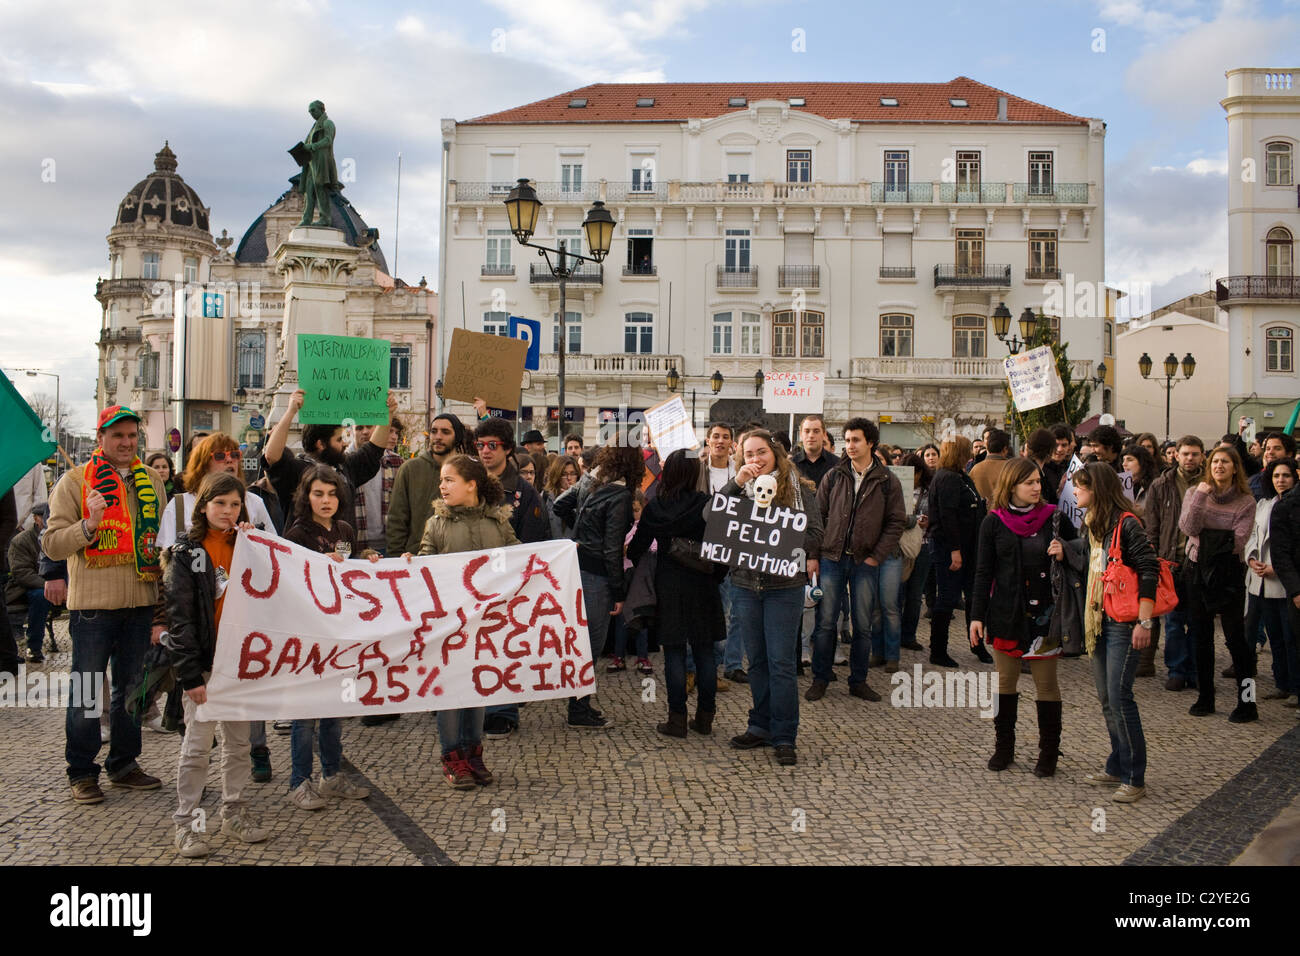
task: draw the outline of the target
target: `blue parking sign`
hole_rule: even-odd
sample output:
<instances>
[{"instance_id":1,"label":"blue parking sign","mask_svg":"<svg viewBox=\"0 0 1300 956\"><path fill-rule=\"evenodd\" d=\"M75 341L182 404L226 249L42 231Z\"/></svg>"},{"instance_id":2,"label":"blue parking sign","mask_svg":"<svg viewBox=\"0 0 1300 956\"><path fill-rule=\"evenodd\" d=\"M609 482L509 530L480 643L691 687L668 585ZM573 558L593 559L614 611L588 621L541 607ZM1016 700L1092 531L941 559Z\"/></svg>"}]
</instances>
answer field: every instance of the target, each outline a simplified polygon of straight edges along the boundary
<instances>
[{"instance_id":1,"label":"blue parking sign","mask_svg":"<svg viewBox=\"0 0 1300 956\"><path fill-rule=\"evenodd\" d=\"M511 315L509 319L508 330L509 337L519 338L528 342L529 346L526 356L525 369L534 371L540 369L540 353L541 323L539 321Z\"/></svg>"}]
</instances>

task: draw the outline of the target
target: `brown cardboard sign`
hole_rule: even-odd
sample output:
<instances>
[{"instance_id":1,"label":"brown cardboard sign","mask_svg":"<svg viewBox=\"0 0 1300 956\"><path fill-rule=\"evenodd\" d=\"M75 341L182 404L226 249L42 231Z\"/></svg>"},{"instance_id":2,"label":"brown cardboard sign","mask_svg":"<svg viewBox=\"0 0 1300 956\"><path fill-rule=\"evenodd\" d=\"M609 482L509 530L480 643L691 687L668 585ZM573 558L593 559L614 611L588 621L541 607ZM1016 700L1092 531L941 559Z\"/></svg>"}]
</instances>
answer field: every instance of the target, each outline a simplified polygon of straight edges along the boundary
<instances>
[{"instance_id":1,"label":"brown cardboard sign","mask_svg":"<svg viewBox=\"0 0 1300 956\"><path fill-rule=\"evenodd\" d=\"M516 408L519 402L520 387L527 357L528 344L525 340L470 331L457 328L452 330L451 344L444 376L443 398L471 403L477 397L484 399L489 407Z\"/></svg>"}]
</instances>

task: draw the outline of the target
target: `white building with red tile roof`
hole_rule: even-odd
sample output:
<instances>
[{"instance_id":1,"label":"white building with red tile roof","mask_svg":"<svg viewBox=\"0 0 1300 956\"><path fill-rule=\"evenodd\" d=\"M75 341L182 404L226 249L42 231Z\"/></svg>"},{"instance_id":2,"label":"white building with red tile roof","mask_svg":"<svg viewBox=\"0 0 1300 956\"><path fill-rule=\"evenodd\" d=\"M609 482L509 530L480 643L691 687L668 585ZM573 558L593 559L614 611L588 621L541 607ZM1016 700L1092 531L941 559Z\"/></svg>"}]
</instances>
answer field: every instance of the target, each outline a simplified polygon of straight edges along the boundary
<instances>
[{"instance_id":1,"label":"white building with red tile roof","mask_svg":"<svg viewBox=\"0 0 1300 956\"><path fill-rule=\"evenodd\" d=\"M472 120L443 120L447 180L442 229L444 313L473 330L504 334L511 314L544 321L542 365L523 394L524 427L541 427L552 439L572 429L598 441L602 421L667 399L669 370L675 370L700 426L711 417L735 417L744 407L718 399L753 400L755 372L822 372L827 380L825 416L832 429L855 414L879 419L884 441L915 448L948 425L971 430L1005 418L1004 347L994 336L992 313L1002 301L1017 318L1027 306L1049 315L1067 343L1077 378L1095 376L1108 319L1104 277L1104 122L1059 111L960 76L948 83L599 83ZM533 242L582 250L581 224L593 201L603 200L617 221L612 249L602 266L585 265L567 285L566 427L557 422L558 285L545 261L510 236L503 199L520 177L531 181L544 205ZM715 370L724 380L716 399L709 384Z\"/></svg>"}]
</instances>

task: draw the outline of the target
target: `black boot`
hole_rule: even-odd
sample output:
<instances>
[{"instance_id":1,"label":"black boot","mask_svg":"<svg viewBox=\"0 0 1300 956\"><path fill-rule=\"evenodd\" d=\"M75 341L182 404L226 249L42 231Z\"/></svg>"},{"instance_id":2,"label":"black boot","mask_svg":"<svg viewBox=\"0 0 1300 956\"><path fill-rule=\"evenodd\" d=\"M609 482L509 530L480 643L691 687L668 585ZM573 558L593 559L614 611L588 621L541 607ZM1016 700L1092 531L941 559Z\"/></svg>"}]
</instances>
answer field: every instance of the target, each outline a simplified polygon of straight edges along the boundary
<instances>
[{"instance_id":1,"label":"black boot","mask_svg":"<svg viewBox=\"0 0 1300 956\"><path fill-rule=\"evenodd\" d=\"M988 770L1001 771L1007 768L1013 761L1018 704L1018 694L999 694L997 712L994 717L995 737L995 752L988 762Z\"/></svg>"},{"instance_id":2,"label":"black boot","mask_svg":"<svg viewBox=\"0 0 1300 956\"><path fill-rule=\"evenodd\" d=\"M930 663L937 666L950 667L958 667L957 663L950 657L947 651L949 625L953 616L953 610L936 610L932 612L931 625Z\"/></svg>"},{"instance_id":3,"label":"black boot","mask_svg":"<svg viewBox=\"0 0 1300 956\"><path fill-rule=\"evenodd\" d=\"M1245 680L1238 680L1237 705L1228 717L1229 722L1238 723L1254 722L1259 719L1254 689L1249 694L1250 700L1247 699L1247 684Z\"/></svg>"},{"instance_id":4,"label":"black boot","mask_svg":"<svg viewBox=\"0 0 1300 956\"><path fill-rule=\"evenodd\" d=\"M698 733L704 735L710 735L712 732L712 726L715 714L714 711L697 710L696 717L689 721L689 728Z\"/></svg>"},{"instance_id":5,"label":"black boot","mask_svg":"<svg viewBox=\"0 0 1300 956\"><path fill-rule=\"evenodd\" d=\"M687 713L669 712L667 721L656 726L659 733L669 736L683 738L687 737Z\"/></svg>"},{"instance_id":6,"label":"black boot","mask_svg":"<svg viewBox=\"0 0 1300 956\"><path fill-rule=\"evenodd\" d=\"M982 642L971 649L975 656L984 664L993 664L993 659Z\"/></svg>"},{"instance_id":7,"label":"black boot","mask_svg":"<svg viewBox=\"0 0 1300 956\"><path fill-rule=\"evenodd\" d=\"M1049 777L1055 774L1058 759L1062 725L1062 702L1058 701L1037 701L1037 714L1039 730L1039 757L1033 772L1036 777Z\"/></svg>"}]
</instances>

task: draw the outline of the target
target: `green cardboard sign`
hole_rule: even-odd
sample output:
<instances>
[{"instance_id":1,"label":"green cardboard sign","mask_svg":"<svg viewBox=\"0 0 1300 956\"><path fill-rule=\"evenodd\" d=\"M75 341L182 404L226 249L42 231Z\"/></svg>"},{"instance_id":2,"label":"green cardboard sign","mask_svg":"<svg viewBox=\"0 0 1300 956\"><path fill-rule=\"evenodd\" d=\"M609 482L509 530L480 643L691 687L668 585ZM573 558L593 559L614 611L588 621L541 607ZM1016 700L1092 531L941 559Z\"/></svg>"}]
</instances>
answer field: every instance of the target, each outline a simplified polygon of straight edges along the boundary
<instances>
[{"instance_id":1,"label":"green cardboard sign","mask_svg":"<svg viewBox=\"0 0 1300 956\"><path fill-rule=\"evenodd\" d=\"M357 424L380 425L388 422L387 398L390 368L390 343L386 340L339 336L299 334L297 338L299 387L307 393L298 420L304 424L337 424L349 419Z\"/></svg>"}]
</instances>

